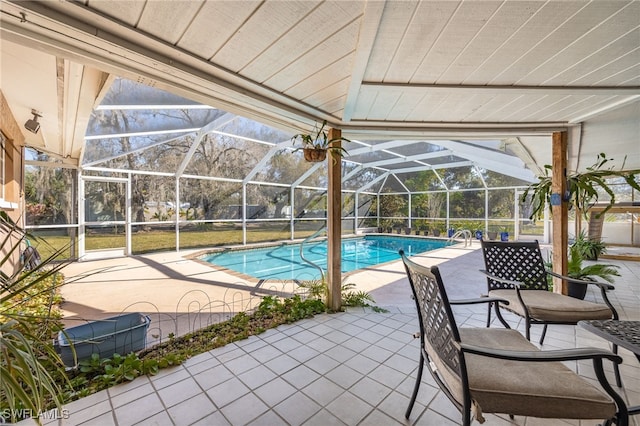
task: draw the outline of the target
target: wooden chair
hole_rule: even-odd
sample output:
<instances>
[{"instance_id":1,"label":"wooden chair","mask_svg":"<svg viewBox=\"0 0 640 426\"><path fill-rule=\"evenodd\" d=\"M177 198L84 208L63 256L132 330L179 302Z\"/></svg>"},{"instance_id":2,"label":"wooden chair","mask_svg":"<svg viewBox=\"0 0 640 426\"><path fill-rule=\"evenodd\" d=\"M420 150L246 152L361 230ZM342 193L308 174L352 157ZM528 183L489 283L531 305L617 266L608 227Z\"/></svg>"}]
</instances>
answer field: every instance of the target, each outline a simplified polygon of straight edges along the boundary
<instances>
[{"instance_id":1,"label":"wooden chair","mask_svg":"<svg viewBox=\"0 0 640 426\"><path fill-rule=\"evenodd\" d=\"M481 240L485 269L481 271L487 276L488 295L509 301L506 303L493 303L497 317L505 327L510 328L501 313L500 309L505 309L525 319L525 336L529 341L531 324L543 324L544 328L539 342L543 344L548 324L576 324L582 320L618 319L618 313L607 297L606 290L613 290L614 286L608 283L579 280L557 274L546 269L538 242L502 242ZM577 284L599 286L604 304L591 302L549 291L547 276L555 276ZM490 323L490 305L486 325Z\"/></svg>"},{"instance_id":2,"label":"wooden chair","mask_svg":"<svg viewBox=\"0 0 640 426\"><path fill-rule=\"evenodd\" d=\"M437 266L426 268L411 261L400 250L416 304L420 329L420 361L413 393L404 417L409 418L417 396L425 363L430 367L430 372L443 392L461 412L463 425L469 425L474 418L483 423L483 413L498 413L546 418L591 419L605 419L605 426L615 421L618 426L628 425L628 411L625 403L609 384L603 370L604 358L619 364L623 359L609 351L593 348L541 351L516 330L492 328L458 328L450 304L475 303L507 303L502 299L488 297L454 302L449 301ZM591 359L600 385L594 385L564 365L562 361Z\"/></svg>"}]
</instances>

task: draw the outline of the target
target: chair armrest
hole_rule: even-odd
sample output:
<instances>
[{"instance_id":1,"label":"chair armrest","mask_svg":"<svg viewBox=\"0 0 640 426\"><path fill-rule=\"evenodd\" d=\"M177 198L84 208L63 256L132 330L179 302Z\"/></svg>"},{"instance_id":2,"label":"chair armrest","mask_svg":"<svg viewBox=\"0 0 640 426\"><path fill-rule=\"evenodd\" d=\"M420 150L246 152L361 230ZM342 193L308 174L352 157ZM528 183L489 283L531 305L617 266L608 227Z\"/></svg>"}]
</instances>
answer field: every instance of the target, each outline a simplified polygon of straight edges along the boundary
<instances>
[{"instance_id":1,"label":"chair armrest","mask_svg":"<svg viewBox=\"0 0 640 426\"><path fill-rule=\"evenodd\" d=\"M508 300L498 297L489 297L485 296L485 297L470 299L466 299L450 300L449 303L451 305L477 304L483 303L487 303L500 302L504 304L509 304Z\"/></svg>"},{"instance_id":2,"label":"chair armrest","mask_svg":"<svg viewBox=\"0 0 640 426\"><path fill-rule=\"evenodd\" d=\"M604 349L594 348L583 348L542 351L538 350L526 351L518 351L497 349L484 347L462 343L459 343L460 347L464 352L494 358L518 361L541 362L548 362L595 359L608 359L618 364L622 363L622 358L610 351Z\"/></svg>"},{"instance_id":3,"label":"chair armrest","mask_svg":"<svg viewBox=\"0 0 640 426\"><path fill-rule=\"evenodd\" d=\"M482 273L492 280L503 283L515 286L516 288L520 288L524 286L524 283L520 282L521 281L516 281L500 278L489 273L485 270L480 270L481 274Z\"/></svg>"},{"instance_id":4,"label":"chair armrest","mask_svg":"<svg viewBox=\"0 0 640 426\"><path fill-rule=\"evenodd\" d=\"M573 283L585 285L595 285L605 290L614 290L616 287L611 284L597 281L583 280L565 276L549 270L546 270L548 274L553 276L567 281Z\"/></svg>"}]
</instances>

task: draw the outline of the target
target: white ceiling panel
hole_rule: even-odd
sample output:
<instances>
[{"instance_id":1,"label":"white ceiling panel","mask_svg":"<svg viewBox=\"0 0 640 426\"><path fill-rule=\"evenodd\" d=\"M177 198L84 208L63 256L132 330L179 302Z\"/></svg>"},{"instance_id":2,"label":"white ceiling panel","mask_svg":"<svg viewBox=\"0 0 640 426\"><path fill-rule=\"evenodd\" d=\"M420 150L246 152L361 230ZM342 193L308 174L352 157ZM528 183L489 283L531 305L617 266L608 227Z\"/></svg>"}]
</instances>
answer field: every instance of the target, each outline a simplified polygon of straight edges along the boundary
<instances>
[{"instance_id":1,"label":"white ceiling panel","mask_svg":"<svg viewBox=\"0 0 640 426\"><path fill-rule=\"evenodd\" d=\"M81 114L95 102L108 75L125 77L296 133L308 130L317 122L327 120L330 126L341 128L345 137L393 138L475 136L525 137L540 134L546 142L551 131L568 130L572 136L571 156L583 155L589 146L604 146L605 141L591 142L591 137L604 138L615 157L634 150L616 143L616 132L629 144L640 138L636 122L617 110L637 112L640 96L640 1L436 1L292 0L194 1L144 0L114 1L98 0L25 2L14 0L1 0L0 30L3 66L2 89L18 122L29 118L31 107L44 111L43 121L56 116L56 133L39 141L28 135L28 143L43 146L73 160L80 155L76 140L63 132L87 124ZM590 127L590 120L600 120L597 127ZM539 140L527 149L539 149ZM7 71L5 64L20 64ZM58 111L75 104L68 113Z\"/></svg>"},{"instance_id":2,"label":"white ceiling panel","mask_svg":"<svg viewBox=\"0 0 640 426\"><path fill-rule=\"evenodd\" d=\"M149 9L149 13L144 13L137 24L137 27L142 31L162 39L168 43L175 45L180 39L192 22L202 6L202 2L198 1L184 0L174 0L170 2L162 2ZM180 13L176 13L179 9Z\"/></svg>"},{"instance_id":3,"label":"white ceiling panel","mask_svg":"<svg viewBox=\"0 0 640 426\"><path fill-rule=\"evenodd\" d=\"M203 2L191 25L183 33L177 46L198 56L208 61L218 52L259 6L261 2L257 0L243 0L241 8L236 2L229 1L213 2Z\"/></svg>"}]
</instances>

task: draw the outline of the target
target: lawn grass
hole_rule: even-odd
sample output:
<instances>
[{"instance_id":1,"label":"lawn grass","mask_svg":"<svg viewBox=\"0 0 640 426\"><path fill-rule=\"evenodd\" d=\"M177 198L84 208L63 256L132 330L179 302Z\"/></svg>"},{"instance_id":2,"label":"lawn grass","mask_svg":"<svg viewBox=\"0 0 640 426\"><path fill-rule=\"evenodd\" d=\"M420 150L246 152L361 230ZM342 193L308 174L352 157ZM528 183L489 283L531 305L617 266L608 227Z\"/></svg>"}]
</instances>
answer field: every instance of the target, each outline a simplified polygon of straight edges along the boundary
<instances>
[{"instance_id":1,"label":"lawn grass","mask_svg":"<svg viewBox=\"0 0 640 426\"><path fill-rule=\"evenodd\" d=\"M197 228L185 229L180 230L180 249L201 248L242 244L242 229L238 226L220 225L208 225ZM145 227L132 233L132 250L133 254L139 254L176 249L176 235L173 229ZM249 228L247 234L247 243L252 243L289 240L291 235L289 226L282 227L282 224L262 226ZM93 233L86 236L85 245L85 250L104 250L124 247L125 243L124 232L115 233ZM69 245L70 237L66 235L40 234L33 232L41 240L34 243L43 258L48 257L56 250ZM296 238L303 238L314 233L316 229L302 229L296 228ZM71 257L70 248L62 252L66 257Z\"/></svg>"}]
</instances>

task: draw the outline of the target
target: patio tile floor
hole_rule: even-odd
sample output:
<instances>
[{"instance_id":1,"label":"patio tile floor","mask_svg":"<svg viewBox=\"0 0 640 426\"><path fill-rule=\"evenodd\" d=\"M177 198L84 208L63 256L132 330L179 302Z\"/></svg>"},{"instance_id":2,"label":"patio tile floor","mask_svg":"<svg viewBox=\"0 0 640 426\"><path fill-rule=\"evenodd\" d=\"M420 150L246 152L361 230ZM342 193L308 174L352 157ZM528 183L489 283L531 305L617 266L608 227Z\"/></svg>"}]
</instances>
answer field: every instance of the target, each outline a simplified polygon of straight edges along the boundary
<instances>
[{"instance_id":1,"label":"patio tile floor","mask_svg":"<svg viewBox=\"0 0 640 426\"><path fill-rule=\"evenodd\" d=\"M412 391L419 357L419 341L411 336L419 327L407 284L399 275L397 284L406 286L407 304L386 304L382 292L377 292L377 304L388 309L388 313L377 313L368 308L350 308L344 313L319 315L290 325L285 325L191 358L182 365L161 371L157 376L139 378L66 405L68 418L44 423L66 425L391 425L460 425L460 414L439 389L425 368L422 385L410 420L405 420L404 413ZM476 252L442 264L441 269L450 293L475 298L484 284L476 271L482 267L480 254ZM640 320L640 262L610 261L621 266L622 277L617 280L612 300L621 310L621 317ZM550 326L543 350L581 346L609 347L605 341L574 326ZM640 404L640 365L632 354L621 348L624 361L621 370L624 386L620 391L630 404ZM598 421L555 420L486 415L488 425L594 425ZM486 307L456 307L455 313L460 326L485 326ZM595 379L590 362L568 363L586 378ZM522 325L518 318L508 315L508 321L522 331ZM532 341L539 337L540 328L534 325ZM638 417L630 419L632 425L639 426ZM613 383L612 368L607 371ZM397 295L398 288L387 289ZM429 264L427 256L419 261Z\"/></svg>"}]
</instances>

